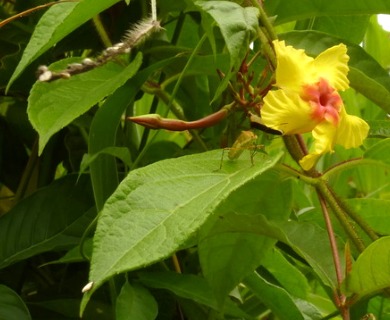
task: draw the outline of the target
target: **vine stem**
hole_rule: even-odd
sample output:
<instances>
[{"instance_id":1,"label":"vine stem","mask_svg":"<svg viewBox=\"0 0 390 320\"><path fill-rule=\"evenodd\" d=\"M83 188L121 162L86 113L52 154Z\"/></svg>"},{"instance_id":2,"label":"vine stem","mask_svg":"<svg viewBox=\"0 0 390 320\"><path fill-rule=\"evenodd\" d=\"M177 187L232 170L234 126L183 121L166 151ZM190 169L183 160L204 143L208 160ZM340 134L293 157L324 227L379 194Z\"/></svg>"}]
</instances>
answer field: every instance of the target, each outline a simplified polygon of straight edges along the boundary
<instances>
[{"instance_id":1,"label":"vine stem","mask_svg":"<svg viewBox=\"0 0 390 320\"><path fill-rule=\"evenodd\" d=\"M323 215L325 222L332 253L335 270L338 287L339 289L341 285L343 280L343 273L341 264L340 257L337 245L337 241L335 235L330 217L326 203L326 202L321 193L317 191L317 193L320 203ZM349 313L349 309L345 306L346 296L340 293L338 288L337 296L337 300L339 305L340 311L342 315L344 320L350 320Z\"/></svg>"},{"instance_id":2,"label":"vine stem","mask_svg":"<svg viewBox=\"0 0 390 320\"><path fill-rule=\"evenodd\" d=\"M270 21L268 16L264 10L263 7L258 0L251 0L252 5L258 9L260 14L259 19L262 25L265 29L268 35L268 37L271 41L277 39L277 37L275 33L272 25Z\"/></svg>"},{"instance_id":3,"label":"vine stem","mask_svg":"<svg viewBox=\"0 0 390 320\"><path fill-rule=\"evenodd\" d=\"M168 105L170 109L175 115L178 119L185 121L186 119L182 108L173 97L163 90L158 87L154 87L146 85L143 85L142 89L146 92L152 94L156 95L159 98L167 105ZM207 145L204 142L196 130L189 130L194 139L204 151L207 151L208 149Z\"/></svg>"},{"instance_id":4,"label":"vine stem","mask_svg":"<svg viewBox=\"0 0 390 320\"><path fill-rule=\"evenodd\" d=\"M333 212L346 233L359 252L364 252L365 246L348 219L348 213L344 211L344 209L340 206L336 196L324 180L318 180L316 188L321 195L329 205L332 209Z\"/></svg>"},{"instance_id":5,"label":"vine stem","mask_svg":"<svg viewBox=\"0 0 390 320\"><path fill-rule=\"evenodd\" d=\"M97 15L93 17L93 23L98 34L102 42L106 48L110 47L112 46L112 42L109 37L107 32L106 31L104 26L100 17L100 15Z\"/></svg>"},{"instance_id":6,"label":"vine stem","mask_svg":"<svg viewBox=\"0 0 390 320\"><path fill-rule=\"evenodd\" d=\"M156 21L157 19L157 9L156 0L151 0L151 16L153 21Z\"/></svg>"}]
</instances>

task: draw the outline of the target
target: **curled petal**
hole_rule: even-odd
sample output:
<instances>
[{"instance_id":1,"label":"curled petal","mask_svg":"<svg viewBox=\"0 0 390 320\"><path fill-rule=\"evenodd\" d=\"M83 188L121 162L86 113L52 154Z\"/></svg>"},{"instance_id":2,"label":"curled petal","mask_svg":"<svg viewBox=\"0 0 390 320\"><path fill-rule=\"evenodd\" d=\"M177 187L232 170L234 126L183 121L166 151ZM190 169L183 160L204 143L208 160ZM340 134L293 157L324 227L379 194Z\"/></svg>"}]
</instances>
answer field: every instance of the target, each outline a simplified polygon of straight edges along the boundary
<instances>
[{"instance_id":1,"label":"curled petal","mask_svg":"<svg viewBox=\"0 0 390 320\"><path fill-rule=\"evenodd\" d=\"M291 91L300 92L301 88L306 78L308 72L311 68L314 59L306 55L304 50L300 49L296 49L291 46L286 46L284 41L275 40L273 43L276 54L277 59L276 78L276 86L283 89Z\"/></svg>"},{"instance_id":2,"label":"curled petal","mask_svg":"<svg viewBox=\"0 0 390 320\"><path fill-rule=\"evenodd\" d=\"M302 158L299 162L301 166L304 170L308 170L312 168L315 164L320 156L325 153L332 152L336 137L337 133L337 127L333 125L333 124L329 122L323 121L314 129L312 133L315 140L313 147L309 154Z\"/></svg>"},{"instance_id":3,"label":"curled petal","mask_svg":"<svg viewBox=\"0 0 390 320\"><path fill-rule=\"evenodd\" d=\"M264 104L261 109L261 117L266 126L282 132L286 135L304 133L313 130L317 123L318 122L312 120L311 115L311 108L310 104L301 99L298 94L291 92L286 93L284 90L277 90L275 91L270 91L264 99Z\"/></svg>"},{"instance_id":4,"label":"curled petal","mask_svg":"<svg viewBox=\"0 0 390 320\"><path fill-rule=\"evenodd\" d=\"M315 78L323 78L327 80L329 84L337 90L346 90L349 86L349 81L347 76L349 69L348 65L349 57L347 54L347 47L343 44L339 44L328 49L324 51L319 55L315 59L313 63L316 70Z\"/></svg>"},{"instance_id":5,"label":"curled petal","mask_svg":"<svg viewBox=\"0 0 390 320\"><path fill-rule=\"evenodd\" d=\"M354 148L362 145L364 139L367 137L369 129L369 125L362 119L356 116L350 115L347 114L344 108L341 112L341 121L337 132L336 139L336 143L341 145L347 149L350 148Z\"/></svg>"},{"instance_id":6,"label":"curled petal","mask_svg":"<svg viewBox=\"0 0 390 320\"><path fill-rule=\"evenodd\" d=\"M306 55L304 50L295 48L291 46L286 46L284 41L274 40L274 46L277 58L276 86L286 90L291 90L299 93L302 85L316 83L321 78L326 79L336 90L346 90L349 86L349 82L347 76L349 70L348 65L349 57L347 54L347 48L344 44L340 44L327 49L320 54L314 59Z\"/></svg>"},{"instance_id":7,"label":"curled petal","mask_svg":"<svg viewBox=\"0 0 390 320\"><path fill-rule=\"evenodd\" d=\"M300 166L306 171L310 170L314 166L321 155L322 154L310 153L302 158L299 162Z\"/></svg>"}]
</instances>

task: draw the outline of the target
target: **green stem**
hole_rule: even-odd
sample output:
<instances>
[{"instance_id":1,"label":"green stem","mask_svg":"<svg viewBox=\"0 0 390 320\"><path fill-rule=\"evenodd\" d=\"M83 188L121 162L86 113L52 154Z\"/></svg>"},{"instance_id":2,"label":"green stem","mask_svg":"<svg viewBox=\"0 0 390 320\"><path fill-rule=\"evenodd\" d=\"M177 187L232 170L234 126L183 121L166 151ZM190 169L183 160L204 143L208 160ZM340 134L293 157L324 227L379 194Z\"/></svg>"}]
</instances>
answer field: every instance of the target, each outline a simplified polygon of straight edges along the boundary
<instances>
[{"instance_id":1,"label":"green stem","mask_svg":"<svg viewBox=\"0 0 390 320\"><path fill-rule=\"evenodd\" d=\"M299 164L299 160L301 160L307 153L306 147L303 142L300 135L291 135L287 136L283 136L283 140L288 151L294 160ZM322 175L314 168L309 169L311 170L305 171L307 175L313 177L318 177Z\"/></svg>"},{"instance_id":2,"label":"green stem","mask_svg":"<svg viewBox=\"0 0 390 320\"><path fill-rule=\"evenodd\" d=\"M185 116L182 108L177 101L173 99L171 95L169 95L166 91L159 89L161 88L152 87L145 85L144 84L143 89L144 91L155 95L162 100L165 104L169 106L170 110L174 113L177 118L181 120L186 121L186 117ZM196 130L189 130L194 139L204 151L207 151L208 149L207 145L204 142Z\"/></svg>"},{"instance_id":3,"label":"green stem","mask_svg":"<svg viewBox=\"0 0 390 320\"><path fill-rule=\"evenodd\" d=\"M171 97L167 104L168 106L169 107L175 97L178 90L181 84L183 78L196 55L202 46L203 42L207 39L207 35L205 34L204 34L194 49L186 64L181 72L177 82L172 92Z\"/></svg>"},{"instance_id":4,"label":"green stem","mask_svg":"<svg viewBox=\"0 0 390 320\"><path fill-rule=\"evenodd\" d=\"M302 173L302 172L299 171L284 164L276 164L274 168L281 172L282 172L290 176L298 179L310 185L315 186L318 182L318 178L312 177Z\"/></svg>"},{"instance_id":5,"label":"green stem","mask_svg":"<svg viewBox=\"0 0 390 320\"><path fill-rule=\"evenodd\" d=\"M361 167L362 165L381 166L386 169L388 169L389 165L380 161L375 160L371 159L360 158L356 158L354 159L350 159L346 161L340 163L330 168L322 174L325 179L329 179L331 175L333 175L346 170L355 168L356 167Z\"/></svg>"},{"instance_id":6,"label":"green stem","mask_svg":"<svg viewBox=\"0 0 390 320\"><path fill-rule=\"evenodd\" d=\"M364 252L365 246L348 219L346 214L339 204L334 194L324 180L318 180L318 185L317 183L316 188L320 195L321 195L331 208L339 222L348 236L359 252Z\"/></svg>"},{"instance_id":7,"label":"green stem","mask_svg":"<svg viewBox=\"0 0 390 320\"><path fill-rule=\"evenodd\" d=\"M93 18L93 22L99 36L102 42L106 48L111 47L112 45L112 43L104 27L100 17L101 16L97 15Z\"/></svg>"},{"instance_id":8,"label":"green stem","mask_svg":"<svg viewBox=\"0 0 390 320\"><path fill-rule=\"evenodd\" d=\"M339 206L345 213L347 215L354 221L358 224L361 229L374 241L380 238L377 234L362 217L348 207L346 203L341 199L334 196L334 193L333 195ZM328 190L332 193L334 191L330 190Z\"/></svg>"},{"instance_id":9,"label":"green stem","mask_svg":"<svg viewBox=\"0 0 390 320\"><path fill-rule=\"evenodd\" d=\"M352 168L358 166L360 167L362 164L371 165L384 165L384 167L388 167L381 162L373 160L367 159L351 159L331 168L327 172L322 175L325 180L329 179L329 176L341 171ZM338 204L349 217L358 224L363 231L374 241L378 239L379 237L373 229L368 225L366 221L355 212L349 208L344 201L335 197L337 200Z\"/></svg>"},{"instance_id":10,"label":"green stem","mask_svg":"<svg viewBox=\"0 0 390 320\"><path fill-rule=\"evenodd\" d=\"M262 25L265 29L269 36L269 38L272 42L272 40L276 40L277 38L276 34L268 16L264 10L262 6L257 0L252 0L252 4L256 7L258 8L260 14L259 19Z\"/></svg>"},{"instance_id":11,"label":"green stem","mask_svg":"<svg viewBox=\"0 0 390 320\"><path fill-rule=\"evenodd\" d=\"M263 45L263 48L264 52L267 57L269 62L272 67L273 70L275 70L277 65L276 56L272 46L270 40L267 36L263 31L262 28L258 27L257 30L258 36L260 40L260 41Z\"/></svg>"},{"instance_id":12,"label":"green stem","mask_svg":"<svg viewBox=\"0 0 390 320\"><path fill-rule=\"evenodd\" d=\"M23 173L22 177L17 189L14 199L14 204L18 203L18 201L24 198L29 185L30 181L37 166L39 160L38 153L38 138L36 138L32 147L28 161Z\"/></svg>"}]
</instances>

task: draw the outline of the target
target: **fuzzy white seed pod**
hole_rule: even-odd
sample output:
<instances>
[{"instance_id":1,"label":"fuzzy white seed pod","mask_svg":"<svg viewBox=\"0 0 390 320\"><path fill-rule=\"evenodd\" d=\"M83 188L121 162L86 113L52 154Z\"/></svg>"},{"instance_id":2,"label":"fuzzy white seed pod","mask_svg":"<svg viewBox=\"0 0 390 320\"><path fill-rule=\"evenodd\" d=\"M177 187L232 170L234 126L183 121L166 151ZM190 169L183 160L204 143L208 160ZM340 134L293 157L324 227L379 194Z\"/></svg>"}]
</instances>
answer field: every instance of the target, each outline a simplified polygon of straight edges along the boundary
<instances>
[{"instance_id":1,"label":"fuzzy white seed pod","mask_svg":"<svg viewBox=\"0 0 390 320\"><path fill-rule=\"evenodd\" d=\"M88 58L85 58L82 62L83 65L88 66L93 66L97 64L92 60Z\"/></svg>"},{"instance_id":2,"label":"fuzzy white seed pod","mask_svg":"<svg viewBox=\"0 0 390 320\"><path fill-rule=\"evenodd\" d=\"M82 293L85 293L91 290L94 284L94 283L95 282L91 281L82 288Z\"/></svg>"},{"instance_id":3,"label":"fuzzy white seed pod","mask_svg":"<svg viewBox=\"0 0 390 320\"><path fill-rule=\"evenodd\" d=\"M82 64L78 63L71 63L73 64L69 64L67 67L68 70L75 71L81 70L85 67Z\"/></svg>"},{"instance_id":4,"label":"fuzzy white seed pod","mask_svg":"<svg viewBox=\"0 0 390 320\"><path fill-rule=\"evenodd\" d=\"M40 74L45 72L49 70L47 66L46 65L42 65L38 67L38 73L40 73Z\"/></svg>"},{"instance_id":5,"label":"fuzzy white seed pod","mask_svg":"<svg viewBox=\"0 0 390 320\"><path fill-rule=\"evenodd\" d=\"M45 82L51 80L53 75L51 71L49 70L47 70L45 71L39 75L39 76L38 80L42 82Z\"/></svg>"},{"instance_id":6,"label":"fuzzy white seed pod","mask_svg":"<svg viewBox=\"0 0 390 320\"><path fill-rule=\"evenodd\" d=\"M161 30L160 22L151 18L147 18L134 26L128 31L123 40L123 42L127 48L133 48L139 45L147 39L152 34Z\"/></svg>"},{"instance_id":7,"label":"fuzzy white seed pod","mask_svg":"<svg viewBox=\"0 0 390 320\"><path fill-rule=\"evenodd\" d=\"M117 53L118 52L118 48L116 47L108 47L107 49L106 47L105 53L110 55L113 54Z\"/></svg>"},{"instance_id":8,"label":"fuzzy white seed pod","mask_svg":"<svg viewBox=\"0 0 390 320\"><path fill-rule=\"evenodd\" d=\"M72 75L68 72L64 71L64 72L59 73L59 77L60 76L65 79L69 79L71 76Z\"/></svg>"}]
</instances>

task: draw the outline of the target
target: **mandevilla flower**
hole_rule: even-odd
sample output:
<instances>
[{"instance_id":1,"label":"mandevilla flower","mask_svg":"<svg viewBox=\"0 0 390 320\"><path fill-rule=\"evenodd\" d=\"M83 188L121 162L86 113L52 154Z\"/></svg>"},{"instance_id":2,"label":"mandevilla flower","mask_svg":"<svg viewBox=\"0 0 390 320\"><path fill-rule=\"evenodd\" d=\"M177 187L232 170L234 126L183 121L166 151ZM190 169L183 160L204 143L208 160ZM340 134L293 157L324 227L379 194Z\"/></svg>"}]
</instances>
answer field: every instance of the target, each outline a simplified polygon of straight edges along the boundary
<instances>
[{"instance_id":1,"label":"mandevilla flower","mask_svg":"<svg viewBox=\"0 0 390 320\"><path fill-rule=\"evenodd\" d=\"M347 114L342 100L338 92L347 89L349 85L347 74L349 70L347 63L349 59L346 46L342 44L327 49L315 58L310 57L305 54L304 50L296 49L291 46L286 46L284 41L274 40L274 46L277 58L276 77L276 86L280 89L268 92L264 99L264 104L261 109L261 116L265 125L271 128L281 131L285 135L299 134L312 132L314 142L309 154L300 160L300 165L305 171L313 167L320 156L325 153L332 152L335 144L339 144L347 148L359 147L368 134L369 126L365 121L358 117Z\"/></svg>"}]
</instances>

